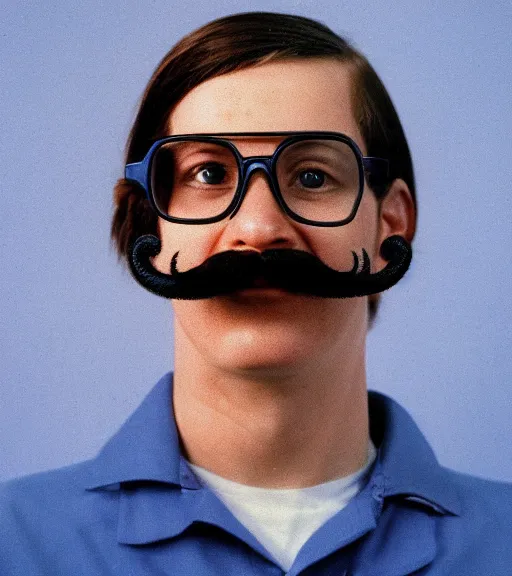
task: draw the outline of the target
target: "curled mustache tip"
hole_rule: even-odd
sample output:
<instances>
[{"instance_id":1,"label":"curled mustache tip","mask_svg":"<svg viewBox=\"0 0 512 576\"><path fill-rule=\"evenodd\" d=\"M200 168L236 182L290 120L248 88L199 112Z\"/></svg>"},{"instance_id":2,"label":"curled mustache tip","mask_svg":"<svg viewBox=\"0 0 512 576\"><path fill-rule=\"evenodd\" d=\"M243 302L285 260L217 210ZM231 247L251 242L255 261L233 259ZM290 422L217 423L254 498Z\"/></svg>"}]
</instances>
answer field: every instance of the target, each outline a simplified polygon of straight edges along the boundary
<instances>
[{"instance_id":1,"label":"curled mustache tip","mask_svg":"<svg viewBox=\"0 0 512 576\"><path fill-rule=\"evenodd\" d=\"M156 256L160 252L161 248L161 243L158 237L150 234L139 237L136 240L131 251L139 256L150 257Z\"/></svg>"},{"instance_id":2,"label":"curled mustache tip","mask_svg":"<svg viewBox=\"0 0 512 576\"><path fill-rule=\"evenodd\" d=\"M400 261L401 265L408 268L412 258L412 251L410 245L406 239L401 236L395 235L387 238L383 241L380 250L381 256L388 261L395 260Z\"/></svg>"}]
</instances>

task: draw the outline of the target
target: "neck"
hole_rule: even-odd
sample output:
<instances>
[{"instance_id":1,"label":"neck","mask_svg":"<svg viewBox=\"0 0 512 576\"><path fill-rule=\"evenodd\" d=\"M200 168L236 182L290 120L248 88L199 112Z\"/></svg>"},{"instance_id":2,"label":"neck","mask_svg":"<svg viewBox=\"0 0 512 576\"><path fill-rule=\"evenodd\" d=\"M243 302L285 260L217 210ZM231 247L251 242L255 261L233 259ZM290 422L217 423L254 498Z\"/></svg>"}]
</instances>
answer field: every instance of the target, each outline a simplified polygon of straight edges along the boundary
<instances>
[{"instance_id":1,"label":"neck","mask_svg":"<svg viewBox=\"0 0 512 576\"><path fill-rule=\"evenodd\" d=\"M177 327L176 332L175 370L173 400L175 416L184 455L191 462L227 479L249 485L271 488L299 488L315 485L348 475L362 468L366 464L369 433L364 351L364 346L352 346L349 358L333 353L312 365L273 373L238 372L213 366L198 353Z\"/></svg>"}]
</instances>

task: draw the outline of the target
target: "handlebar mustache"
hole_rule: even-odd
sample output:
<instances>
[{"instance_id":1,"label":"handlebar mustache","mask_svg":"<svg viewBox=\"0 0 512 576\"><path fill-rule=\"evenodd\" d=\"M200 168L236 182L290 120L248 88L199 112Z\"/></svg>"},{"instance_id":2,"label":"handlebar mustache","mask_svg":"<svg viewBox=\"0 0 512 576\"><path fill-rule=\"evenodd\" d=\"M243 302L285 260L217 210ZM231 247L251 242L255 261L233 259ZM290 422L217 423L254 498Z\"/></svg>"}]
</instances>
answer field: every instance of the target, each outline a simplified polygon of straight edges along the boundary
<instances>
[{"instance_id":1,"label":"handlebar mustache","mask_svg":"<svg viewBox=\"0 0 512 576\"><path fill-rule=\"evenodd\" d=\"M137 239L129 252L129 262L131 271L136 280L147 290L164 298L192 300L209 298L228 294L261 285L261 280L269 287L281 289L293 293L325 298L343 298L364 296L384 291L398 282L408 270L412 257L412 248L405 238L398 236L388 237L382 244L380 250L382 257L389 262L381 271L372 274L370 260L366 251L362 249L362 266L356 253L352 252L354 263L350 271L339 271L332 269L315 256L304 251L291 249L270 249L262 252L233 250L215 254L198 266L182 272L178 271L177 260L179 252L175 253L170 264L170 275L157 271L150 260L161 251L161 242L155 235L144 235Z\"/></svg>"}]
</instances>

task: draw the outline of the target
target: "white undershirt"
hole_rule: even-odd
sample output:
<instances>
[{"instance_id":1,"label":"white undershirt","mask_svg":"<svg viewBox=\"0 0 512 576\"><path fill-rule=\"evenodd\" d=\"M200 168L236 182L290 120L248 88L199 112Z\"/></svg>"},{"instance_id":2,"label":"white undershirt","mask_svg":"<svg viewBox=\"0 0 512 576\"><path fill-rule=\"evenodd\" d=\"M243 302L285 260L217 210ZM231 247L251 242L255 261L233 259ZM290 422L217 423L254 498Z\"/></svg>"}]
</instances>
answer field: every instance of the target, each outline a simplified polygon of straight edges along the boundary
<instances>
[{"instance_id":1,"label":"white undershirt","mask_svg":"<svg viewBox=\"0 0 512 576\"><path fill-rule=\"evenodd\" d=\"M233 514L259 541L272 555L284 570L288 571L305 542L328 520L345 507L362 488L367 480L366 476L376 457L376 449L370 439L367 462L363 468L349 476L314 486L300 489L269 489L249 486L228 480L198 466L188 463L198 478L216 494Z\"/></svg>"}]
</instances>

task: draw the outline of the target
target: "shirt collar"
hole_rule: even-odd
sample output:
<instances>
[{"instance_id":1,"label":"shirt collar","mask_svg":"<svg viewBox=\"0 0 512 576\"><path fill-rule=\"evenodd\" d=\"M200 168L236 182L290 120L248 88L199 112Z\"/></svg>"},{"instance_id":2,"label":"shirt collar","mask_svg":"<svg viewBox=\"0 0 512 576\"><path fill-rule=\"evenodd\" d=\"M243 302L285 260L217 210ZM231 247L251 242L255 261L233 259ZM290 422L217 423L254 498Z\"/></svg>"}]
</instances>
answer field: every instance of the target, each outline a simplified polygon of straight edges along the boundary
<instances>
[{"instance_id":1,"label":"shirt collar","mask_svg":"<svg viewBox=\"0 0 512 576\"><path fill-rule=\"evenodd\" d=\"M181 454L179 437L173 415L172 404L172 374L168 373L160 379L138 408L91 462L89 483L85 487L90 490L119 488L121 482L149 481L168 484L187 489L198 489L202 487L190 471ZM370 482L374 482L382 498L403 497L425 505L440 513L460 514L460 504L456 490L446 470L440 466L430 446L408 413L397 403L383 394L371 391L369 395L369 405L371 436L378 449L378 454Z\"/></svg>"},{"instance_id":2,"label":"shirt collar","mask_svg":"<svg viewBox=\"0 0 512 576\"><path fill-rule=\"evenodd\" d=\"M375 444L379 447L375 471L382 475L382 498L401 496L429 507L438 513L451 513L459 516L461 510L461 504L456 487L452 481L447 470L439 464L431 447L409 414L395 401L381 393L369 391L370 433Z\"/></svg>"},{"instance_id":3,"label":"shirt collar","mask_svg":"<svg viewBox=\"0 0 512 576\"><path fill-rule=\"evenodd\" d=\"M121 482L148 481L170 484L180 487L192 489L201 487L189 471L181 455L180 444L172 409L172 373L168 373L160 379L141 404L120 429L106 444L92 462L90 467L91 477L86 489L115 489Z\"/></svg>"}]
</instances>

